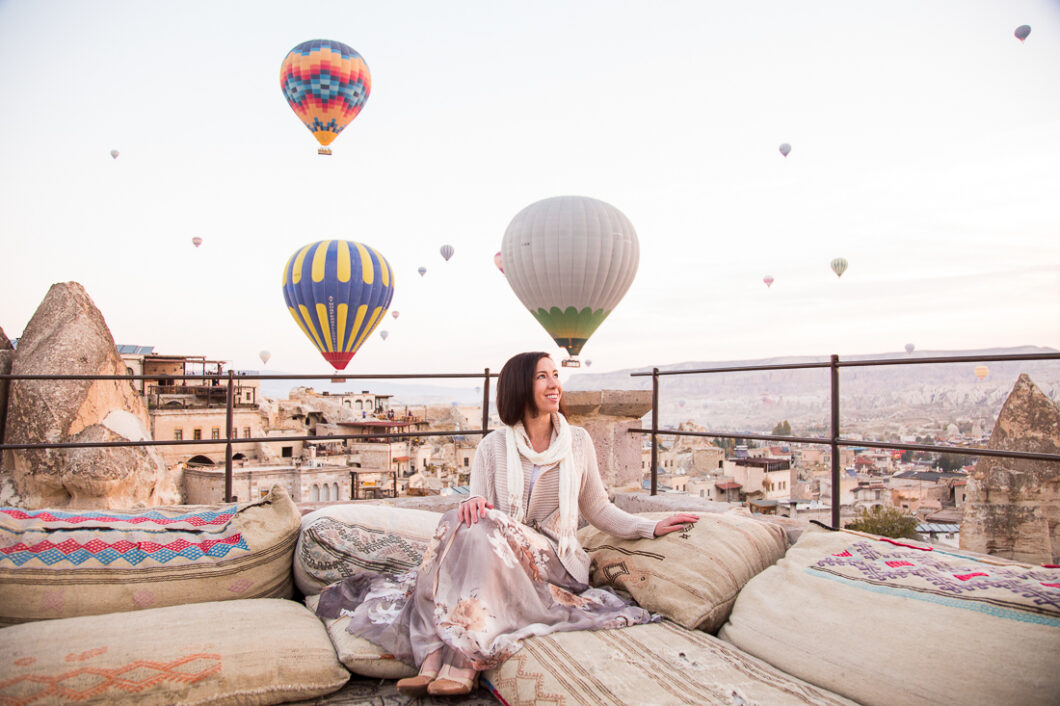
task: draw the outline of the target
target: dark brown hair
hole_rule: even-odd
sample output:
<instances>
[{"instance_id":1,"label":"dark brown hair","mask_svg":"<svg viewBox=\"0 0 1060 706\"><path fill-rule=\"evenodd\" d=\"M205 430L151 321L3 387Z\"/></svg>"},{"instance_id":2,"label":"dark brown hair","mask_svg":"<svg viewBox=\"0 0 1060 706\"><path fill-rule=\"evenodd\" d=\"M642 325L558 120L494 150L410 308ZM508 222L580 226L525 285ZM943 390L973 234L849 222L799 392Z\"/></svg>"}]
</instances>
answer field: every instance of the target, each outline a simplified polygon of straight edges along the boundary
<instances>
[{"instance_id":1,"label":"dark brown hair","mask_svg":"<svg viewBox=\"0 0 1060 706\"><path fill-rule=\"evenodd\" d=\"M538 410L533 398L534 375L538 363L542 358L551 357L548 352L523 352L514 356L506 362L500 373L497 385L496 407L502 423L511 426L520 421L528 410L536 414ZM560 412L565 414L565 405L562 395L560 401Z\"/></svg>"}]
</instances>

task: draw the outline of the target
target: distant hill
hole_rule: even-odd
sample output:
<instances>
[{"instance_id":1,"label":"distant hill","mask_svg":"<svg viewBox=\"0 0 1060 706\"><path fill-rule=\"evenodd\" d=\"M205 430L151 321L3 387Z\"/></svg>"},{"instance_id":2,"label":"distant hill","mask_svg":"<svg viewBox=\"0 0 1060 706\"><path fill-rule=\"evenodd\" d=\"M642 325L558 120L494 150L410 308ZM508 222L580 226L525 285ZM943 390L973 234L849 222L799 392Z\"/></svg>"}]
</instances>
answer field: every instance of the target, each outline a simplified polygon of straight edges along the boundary
<instances>
[{"instance_id":1,"label":"distant hill","mask_svg":"<svg viewBox=\"0 0 1060 706\"><path fill-rule=\"evenodd\" d=\"M990 375L980 382L972 372L977 363L902 365L841 369L840 378L841 428L915 427L925 421L981 420L988 431L1020 372L1025 373L1053 400L1060 398L1060 360L987 363ZM813 369L668 376L660 378L660 425L673 425L690 419L712 430L741 430L770 431L775 423L789 419L796 434L828 426L830 385L828 369ZM642 368L600 373L580 373L572 376L565 385L568 390L605 389L651 390L651 377L630 377L631 372L651 372ZM950 351L934 350L841 357L841 360L900 359L1058 352L1050 348L1027 346L1022 347ZM827 355L743 360L686 362L660 366L660 371L827 362Z\"/></svg>"}]
</instances>

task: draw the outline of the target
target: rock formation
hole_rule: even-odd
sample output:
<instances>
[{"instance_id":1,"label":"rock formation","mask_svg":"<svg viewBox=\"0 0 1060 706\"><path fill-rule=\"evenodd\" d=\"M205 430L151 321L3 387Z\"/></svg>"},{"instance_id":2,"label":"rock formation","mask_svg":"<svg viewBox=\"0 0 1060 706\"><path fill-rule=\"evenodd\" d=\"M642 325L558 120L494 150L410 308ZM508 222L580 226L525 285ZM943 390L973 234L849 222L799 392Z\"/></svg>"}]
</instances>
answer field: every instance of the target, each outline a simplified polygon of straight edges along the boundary
<instances>
[{"instance_id":1,"label":"rock formation","mask_svg":"<svg viewBox=\"0 0 1060 706\"><path fill-rule=\"evenodd\" d=\"M568 418L571 424L584 427L593 439L602 480L607 490L641 488L641 448L644 436L628 431L641 426L641 417L651 409L651 391L610 390L564 392L564 398Z\"/></svg>"},{"instance_id":2,"label":"rock formation","mask_svg":"<svg viewBox=\"0 0 1060 706\"><path fill-rule=\"evenodd\" d=\"M13 359L13 347L4 332L0 327L0 374L9 374L11 371L11 367ZM0 443L3 443L4 437L5 421L7 405L8 389L9 385L7 379L0 379ZM2 460L0 460L0 468L2 468Z\"/></svg>"},{"instance_id":3,"label":"rock formation","mask_svg":"<svg viewBox=\"0 0 1060 706\"><path fill-rule=\"evenodd\" d=\"M1060 463L1035 460L1011 459L981 456L969 481L960 534L960 548L1033 563L1060 563ZM1060 408L1040 391L1027 375L1023 374L1018 379L999 415L988 444L991 449L1054 454L1060 454Z\"/></svg>"},{"instance_id":4,"label":"rock formation","mask_svg":"<svg viewBox=\"0 0 1060 706\"><path fill-rule=\"evenodd\" d=\"M180 503L179 486L152 447L124 447L37 449L4 451L3 473L9 476L19 497L12 500L24 507L116 508ZM9 389L6 428L6 443L135 441L149 439L147 408L128 380L12 380ZM21 375L125 375L126 369L103 317L80 283L70 282L53 285L29 322L15 352L11 373Z\"/></svg>"}]
</instances>

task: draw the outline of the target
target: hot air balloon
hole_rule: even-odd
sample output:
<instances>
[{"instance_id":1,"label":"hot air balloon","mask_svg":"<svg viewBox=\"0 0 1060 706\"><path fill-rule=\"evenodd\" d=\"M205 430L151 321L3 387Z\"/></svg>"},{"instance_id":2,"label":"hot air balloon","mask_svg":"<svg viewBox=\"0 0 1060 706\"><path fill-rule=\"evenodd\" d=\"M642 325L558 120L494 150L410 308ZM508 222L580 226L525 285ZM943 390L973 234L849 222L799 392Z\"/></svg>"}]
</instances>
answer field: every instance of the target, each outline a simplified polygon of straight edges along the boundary
<instances>
[{"instance_id":1,"label":"hot air balloon","mask_svg":"<svg viewBox=\"0 0 1060 706\"><path fill-rule=\"evenodd\" d=\"M502 264L502 254L499 250L494 256L494 262L498 270L503 274L504 270Z\"/></svg>"},{"instance_id":2,"label":"hot air balloon","mask_svg":"<svg viewBox=\"0 0 1060 706\"><path fill-rule=\"evenodd\" d=\"M194 246L196 248L200 247L203 241L204 240L200 237L196 237L198 236L192 238L192 242Z\"/></svg>"},{"instance_id":3,"label":"hot air balloon","mask_svg":"<svg viewBox=\"0 0 1060 706\"><path fill-rule=\"evenodd\" d=\"M516 295L559 346L564 347L572 357L577 356L588 339L619 303L634 279L639 261L639 244L633 225L618 209L600 200L578 196L559 196L538 201L520 211L505 230L501 249L506 278ZM571 359L562 364L577 367L577 360Z\"/></svg>"},{"instance_id":4,"label":"hot air balloon","mask_svg":"<svg viewBox=\"0 0 1060 706\"><path fill-rule=\"evenodd\" d=\"M975 367L973 371L975 375L980 381L986 378L989 374L989 370L988 366L982 365Z\"/></svg>"},{"instance_id":5,"label":"hot air balloon","mask_svg":"<svg viewBox=\"0 0 1060 706\"><path fill-rule=\"evenodd\" d=\"M319 154L332 154L328 146L360 112L371 91L371 79L369 69L361 56L349 46L337 41L317 39L301 43L288 52L281 66L280 78L282 90L292 109L320 143Z\"/></svg>"},{"instance_id":6,"label":"hot air balloon","mask_svg":"<svg viewBox=\"0 0 1060 706\"><path fill-rule=\"evenodd\" d=\"M392 312L391 313L392 317L395 319L399 318L400 312L396 310Z\"/></svg>"},{"instance_id":7,"label":"hot air balloon","mask_svg":"<svg viewBox=\"0 0 1060 706\"><path fill-rule=\"evenodd\" d=\"M263 364L267 364L271 357L271 353L267 350L263 350L259 352L259 357Z\"/></svg>"},{"instance_id":8,"label":"hot air balloon","mask_svg":"<svg viewBox=\"0 0 1060 706\"><path fill-rule=\"evenodd\" d=\"M418 272L421 277L424 276L427 270L426 268L422 266L418 268Z\"/></svg>"},{"instance_id":9,"label":"hot air balloon","mask_svg":"<svg viewBox=\"0 0 1060 706\"><path fill-rule=\"evenodd\" d=\"M441 245L440 252L442 257L448 262L455 252L453 247L449 244Z\"/></svg>"},{"instance_id":10,"label":"hot air balloon","mask_svg":"<svg viewBox=\"0 0 1060 706\"><path fill-rule=\"evenodd\" d=\"M586 367L591 367L592 363L592 360L586 360L585 363Z\"/></svg>"},{"instance_id":11,"label":"hot air balloon","mask_svg":"<svg viewBox=\"0 0 1060 706\"><path fill-rule=\"evenodd\" d=\"M907 354L911 354L914 350L915 348L914 344L910 343L906 343L908 344L905 344L905 350Z\"/></svg>"},{"instance_id":12,"label":"hot air balloon","mask_svg":"<svg viewBox=\"0 0 1060 706\"><path fill-rule=\"evenodd\" d=\"M771 287L772 283L776 280L770 275L764 276L762 281L766 284L767 288Z\"/></svg>"},{"instance_id":13,"label":"hot air balloon","mask_svg":"<svg viewBox=\"0 0 1060 706\"><path fill-rule=\"evenodd\" d=\"M687 402L683 399L682 399L678 401L678 406L681 408L685 407L686 403Z\"/></svg>"},{"instance_id":14,"label":"hot air balloon","mask_svg":"<svg viewBox=\"0 0 1060 706\"><path fill-rule=\"evenodd\" d=\"M117 159L119 155L120 154L118 150L114 149L113 148L110 152L110 157L111 155L113 159Z\"/></svg>"},{"instance_id":15,"label":"hot air balloon","mask_svg":"<svg viewBox=\"0 0 1060 706\"><path fill-rule=\"evenodd\" d=\"M381 330L380 333L380 337L385 341L388 337L389 334L387 330Z\"/></svg>"},{"instance_id":16,"label":"hot air balloon","mask_svg":"<svg viewBox=\"0 0 1060 706\"><path fill-rule=\"evenodd\" d=\"M837 277L841 277L848 267L847 259L839 257L832 260L830 264L831 268Z\"/></svg>"},{"instance_id":17,"label":"hot air balloon","mask_svg":"<svg viewBox=\"0 0 1060 706\"><path fill-rule=\"evenodd\" d=\"M1019 41L1023 42L1028 37L1031 32L1031 27L1028 25L1022 25L1017 27L1014 33L1014 35Z\"/></svg>"},{"instance_id":18,"label":"hot air balloon","mask_svg":"<svg viewBox=\"0 0 1060 706\"><path fill-rule=\"evenodd\" d=\"M787 157L791 150L791 145L787 143L783 143L779 146L779 150L783 157Z\"/></svg>"},{"instance_id":19,"label":"hot air balloon","mask_svg":"<svg viewBox=\"0 0 1060 706\"><path fill-rule=\"evenodd\" d=\"M330 364L338 370L344 369L358 349L380 322L390 304L394 290L394 276L389 263L376 251L363 243L341 240L325 240L308 244L293 253L284 268L282 282L285 302L297 324Z\"/></svg>"}]
</instances>

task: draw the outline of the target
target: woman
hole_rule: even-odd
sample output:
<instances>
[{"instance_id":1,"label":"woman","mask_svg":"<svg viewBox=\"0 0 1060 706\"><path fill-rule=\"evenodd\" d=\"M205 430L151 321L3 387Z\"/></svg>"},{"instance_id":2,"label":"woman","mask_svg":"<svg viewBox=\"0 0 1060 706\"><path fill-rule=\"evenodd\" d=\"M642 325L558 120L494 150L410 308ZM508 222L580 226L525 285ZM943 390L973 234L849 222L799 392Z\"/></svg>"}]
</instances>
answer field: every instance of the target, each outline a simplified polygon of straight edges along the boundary
<instances>
[{"instance_id":1,"label":"woman","mask_svg":"<svg viewBox=\"0 0 1060 706\"><path fill-rule=\"evenodd\" d=\"M353 614L348 630L382 646L403 661L419 664L419 675L398 681L397 688L406 695L454 695L468 693L474 686L477 672L498 665L519 649L522 638L556 631L621 627L651 621L651 614L608 591L588 587L589 559L575 538L579 511L593 525L616 536L629 538L661 536L698 520L697 515L678 513L656 523L625 512L611 504L601 481L592 442L585 429L569 426L561 412L562 388L557 367L547 353L533 352L516 355L504 365L498 381L497 410L505 426L486 435L478 446L471 472L471 497L443 516L417 570L397 577L360 575L330 588L322 595L318 611L321 615Z\"/></svg>"}]
</instances>

